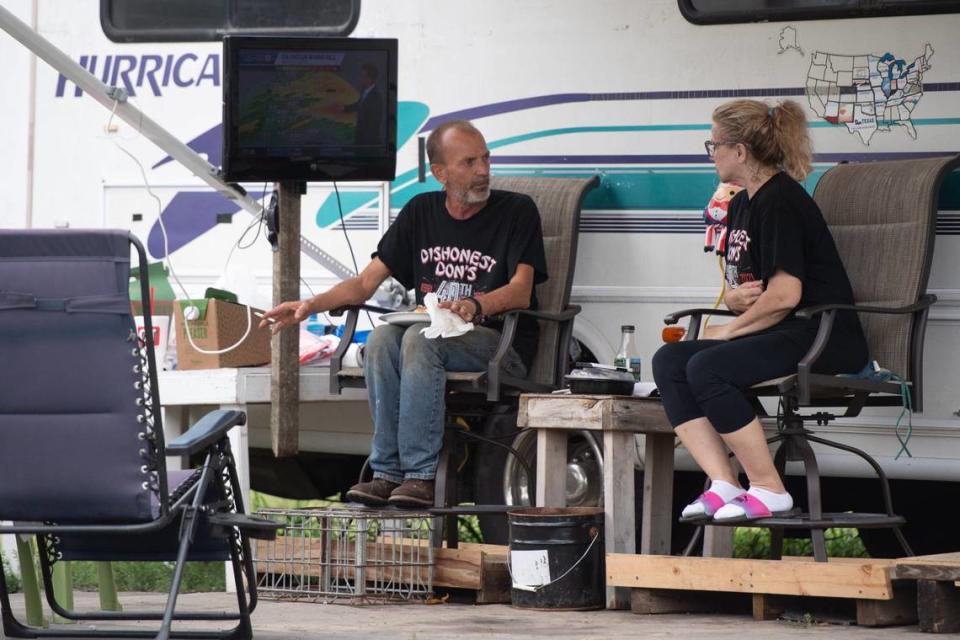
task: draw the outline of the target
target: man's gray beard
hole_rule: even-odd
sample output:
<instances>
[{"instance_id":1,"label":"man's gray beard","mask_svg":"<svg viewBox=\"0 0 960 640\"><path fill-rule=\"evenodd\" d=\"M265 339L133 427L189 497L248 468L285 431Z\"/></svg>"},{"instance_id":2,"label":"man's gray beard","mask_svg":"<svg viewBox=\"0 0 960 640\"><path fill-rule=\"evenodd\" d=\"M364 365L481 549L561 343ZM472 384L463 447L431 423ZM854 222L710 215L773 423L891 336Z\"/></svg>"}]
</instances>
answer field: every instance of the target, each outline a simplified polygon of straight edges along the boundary
<instances>
[{"instance_id":1,"label":"man's gray beard","mask_svg":"<svg viewBox=\"0 0 960 640\"><path fill-rule=\"evenodd\" d=\"M489 187L478 193L473 190L466 190L465 192L463 201L469 204L481 204L486 202L490 196L490 189Z\"/></svg>"}]
</instances>

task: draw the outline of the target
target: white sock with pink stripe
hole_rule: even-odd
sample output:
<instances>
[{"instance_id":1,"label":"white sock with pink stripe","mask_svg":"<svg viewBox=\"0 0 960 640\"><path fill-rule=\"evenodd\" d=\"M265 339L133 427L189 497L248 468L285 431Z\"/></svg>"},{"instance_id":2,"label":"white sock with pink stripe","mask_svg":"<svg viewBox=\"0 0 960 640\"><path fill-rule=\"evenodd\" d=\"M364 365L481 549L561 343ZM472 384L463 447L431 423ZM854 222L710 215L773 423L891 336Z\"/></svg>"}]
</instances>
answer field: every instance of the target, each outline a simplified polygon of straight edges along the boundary
<instances>
[{"instance_id":1,"label":"white sock with pink stripe","mask_svg":"<svg viewBox=\"0 0 960 640\"><path fill-rule=\"evenodd\" d=\"M775 493L765 489L757 487L751 487L747 492L755 497L763 503L772 512L776 513L790 510L793 506L793 499L789 493Z\"/></svg>"},{"instance_id":2,"label":"white sock with pink stripe","mask_svg":"<svg viewBox=\"0 0 960 640\"><path fill-rule=\"evenodd\" d=\"M771 514L779 514L790 511L794 505L793 500L789 493L777 493L757 487L751 487L741 499L732 501L725 505L714 514L714 521L742 519L743 517L756 518L765 516L764 507ZM744 500L744 498L752 498L752 505L750 500Z\"/></svg>"},{"instance_id":3,"label":"white sock with pink stripe","mask_svg":"<svg viewBox=\"0 0 960 640\"><path fill-rule=\"evenodd\" d=\"M724 504L743 493L744 489L736 485L720 480L713 480L708 491L717 495L721 498ZM705 514L705 506L702 501L698 499L684 508L682 512L682 517L687 518L703 515Z\"/></svg>"}]
</instances>

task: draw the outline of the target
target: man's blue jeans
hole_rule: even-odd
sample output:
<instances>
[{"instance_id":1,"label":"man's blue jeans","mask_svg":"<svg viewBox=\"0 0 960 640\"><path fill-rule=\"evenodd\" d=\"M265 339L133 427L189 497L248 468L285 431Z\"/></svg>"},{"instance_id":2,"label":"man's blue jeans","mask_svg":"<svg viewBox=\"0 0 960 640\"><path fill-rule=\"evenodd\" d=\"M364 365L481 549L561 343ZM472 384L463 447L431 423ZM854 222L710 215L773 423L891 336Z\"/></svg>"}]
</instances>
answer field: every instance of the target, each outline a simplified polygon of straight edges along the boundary
<instances>
[{"instance_id":1,"label":"man's blue jeans","mask_svg":"<svg viewBox=\"0 0 960 640\"><path fill-rule=\"evenodd\" d=\"M377 327L369 337L364 352L364 372L375 430L370 459L374 477L398 483L406 479L434 479L442 441L445 416L446 371L484 371L496 350L501 332L481 326L459 337L428 339L419 333L427 324L418 323L408 327L385 325ZM526 368L512 347L503 360L503 371L518 378L526 375Z\"/></svg>"}]
</instances>

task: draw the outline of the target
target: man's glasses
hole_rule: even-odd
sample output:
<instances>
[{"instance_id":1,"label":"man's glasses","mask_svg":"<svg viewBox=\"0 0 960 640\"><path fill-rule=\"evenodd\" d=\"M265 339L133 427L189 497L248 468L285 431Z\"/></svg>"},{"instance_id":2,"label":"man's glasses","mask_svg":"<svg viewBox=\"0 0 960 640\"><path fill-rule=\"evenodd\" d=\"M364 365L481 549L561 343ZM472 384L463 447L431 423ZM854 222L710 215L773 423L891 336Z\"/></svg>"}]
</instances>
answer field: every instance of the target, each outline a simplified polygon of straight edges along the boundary
<instances>
[{"instance_id":1,"label":"man's glasses","mask_svg":"<svg viewBox=\"0 0 960 640\"><path fill-rule=\"evenodd\" d=\"M705 149L708 157L713 158L717 147L724 145L734 145L739 143L732 141L716 141L708 140L704 142Z\"/></svg>"}]
</instances>

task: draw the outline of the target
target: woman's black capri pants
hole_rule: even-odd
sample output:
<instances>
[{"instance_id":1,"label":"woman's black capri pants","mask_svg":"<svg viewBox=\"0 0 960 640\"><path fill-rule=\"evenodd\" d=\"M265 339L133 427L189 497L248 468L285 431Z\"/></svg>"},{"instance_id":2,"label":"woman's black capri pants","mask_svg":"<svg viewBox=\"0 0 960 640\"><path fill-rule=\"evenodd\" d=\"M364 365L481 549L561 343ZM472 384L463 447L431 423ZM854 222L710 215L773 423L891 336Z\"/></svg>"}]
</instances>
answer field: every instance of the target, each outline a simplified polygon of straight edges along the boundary
<instances>
[{"instance_id":1,"label":"woman's black capri pants","mask_svg":"<svg viewBox=\"0 0 960 640\"><path fill-rule=\"evenodd\" d=\"M712 340L695 340L666 344L658 350L653 359L653 373L668 419L676 427L691 420L705 416L719 433L730 433L748 425L757 415L742 390L765 380L796 373L798 363L809 349L813 336L809 342L789 337L782 332L772 332L746 336L728 341Z\"/></svg>"}]
</instances>

